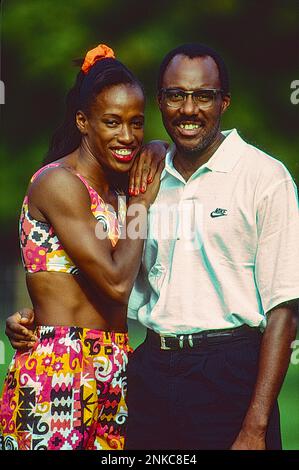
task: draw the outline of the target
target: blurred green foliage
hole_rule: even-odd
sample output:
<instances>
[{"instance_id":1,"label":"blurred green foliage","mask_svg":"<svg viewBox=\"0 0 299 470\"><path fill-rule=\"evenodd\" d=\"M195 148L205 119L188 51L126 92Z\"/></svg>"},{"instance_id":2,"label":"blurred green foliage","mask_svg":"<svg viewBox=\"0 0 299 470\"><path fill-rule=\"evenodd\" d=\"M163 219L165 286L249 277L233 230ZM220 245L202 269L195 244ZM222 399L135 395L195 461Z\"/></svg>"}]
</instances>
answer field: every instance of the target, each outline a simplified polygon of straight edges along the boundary
<instances>
[{"instance_id":1,"label":"blurred green foliage","mask_svg":"<svg viewBox=\"0 0 299 470\"><path fill-rule=\"evenodd\" d=\"M298 183L299 179L298 149L299 145L299 107L290 102L291 82L299 78L298 56L299 46L298 26L299 22L299 4L297 0L161 0L157 1L119 0L2 0L1 34L2 38L0 79L5 82L6 102L0 108L0 209L1 235L5 241L1 256L11 262L18 256L17 233L17 220L21 204L30 176L39 166L47 149L48 139L61 120L64 110L64 98L77 72L71 60L85 56L85 52L99 43L106 43L114 49L119 59L135 72L144 84L148 96L146 128L146 138L169 138L164 130L155 100L155 86L159 64L169 50L185 42L203 42L218 50L228 65L231 78L232 106L223 118L223 128L237 127L244 138L285 163ZM283 435L285 448L299 449L298 414L298 366L291 366L281 394ZM13 311L13 287L16 283L2 264L0 279L2 291L0 298L1 314ZM0 386L12 351L7 347L6 364L1 366ZM132 328L133 343L138 344L141 333ZM29 304L24 296L18 306ZM7 345L2 326L0 337Z\"/></svg>"},{"instance_id":2,"label":"blurred green foliage","mask_svg":"<svg viewBox=\"0 0 299 470\"><path fill-rule=\"evenodd\" d=\"M6 87L6 104L1 107L1 121L0 216L3 226L10 230L16 219L29 177L39 165L46 151L49 138L61 119L64 108L64 95L73 82L77 70L72 64L72 59L82 57L87 50L101 42L107 43L114 48L119 59L128 65L144 82L148 96L146 139L166 137L155 101L155 83L159 64L167 51L181 43L194 41L203 42L217 49L227 62L231 74L232 92L232 105L223 122L223 128L237 127L245 138L284 162L299 182L299 165L297 160L298 138L298 107L290 103L290 83L298 77L298 1L216 0L203 1L193 0L161 0L157 2L141 2L137 0L83 0L7 0L3 3L2 32L2 78Z\"/></svg>"}]
</instances>

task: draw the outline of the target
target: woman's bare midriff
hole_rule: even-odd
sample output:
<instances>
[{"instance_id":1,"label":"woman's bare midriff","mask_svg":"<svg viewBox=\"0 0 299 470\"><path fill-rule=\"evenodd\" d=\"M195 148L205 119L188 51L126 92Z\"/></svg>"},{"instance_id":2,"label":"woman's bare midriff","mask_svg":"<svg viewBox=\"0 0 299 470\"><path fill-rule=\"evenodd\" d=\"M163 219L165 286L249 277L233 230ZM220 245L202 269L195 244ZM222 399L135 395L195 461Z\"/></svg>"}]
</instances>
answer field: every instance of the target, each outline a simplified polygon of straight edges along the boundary
<instances>
[{"instance_id":1,"label":"woman's bare midriff","mask_svg":"<svg viewBox=\"0 0 299 470\"><path fill-rule=\"evenodd\" d=\"M75 275L66 273L44 272L40 272L26 275L27 286L32 302L35 313L35 325L63 326L73 326L110 331L127 332L127 323L126 319L127 311L127 306L122 304L111 301L85 278L81 274Z\"/></svg>"}]
</instances>

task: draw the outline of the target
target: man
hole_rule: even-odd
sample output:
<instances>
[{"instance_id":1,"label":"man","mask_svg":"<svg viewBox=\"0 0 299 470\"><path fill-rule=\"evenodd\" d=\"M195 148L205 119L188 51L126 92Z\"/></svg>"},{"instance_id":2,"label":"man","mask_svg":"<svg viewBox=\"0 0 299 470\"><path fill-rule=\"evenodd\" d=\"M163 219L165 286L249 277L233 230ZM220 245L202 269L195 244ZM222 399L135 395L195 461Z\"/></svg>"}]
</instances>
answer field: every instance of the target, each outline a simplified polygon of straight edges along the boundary
<instances>
[{"instance_id":1,"label":"man","mask_svg":"<svg viewBox=\"0 0 299 470\"><path fill-rule=\"evenodd\" d=\"M160 191L149 215L149 236L146 242L141 270L130 298L129 317L137 320L147 327L147 337L131 357L128 373L128 398L129 418L126 449L281 449L281 444L277 398L289 363L290 345L296 334L295 302L299 295L298 205L295 187L291 176L282 164L244 141L235 131L220 132L220 118L230 105L229 81L225 65L217 53L209 48L198 44L189 44L174 49L163 60L158 81L158 101L164 125L174 144L166 157L166 166L162 175Z\"/></svg>"},{"instance_id":2,"label":"man","mask_svg":"<svg viewBox=\"0 0 299 470\"><path fill-rule=\"evenodd\" d=\"M298 205L293 180L283 165L242 140L236 130L220 133L220 118L230 105L229 82L225 65L217 53L206 46L191 43L170 51L161 64L158 86L158 100L164 124L174 144L167 156L159 193L149 217L149 236L146 241L142 266L130 299L129 316L140 321L148 330L145 342L139 346L130 359L128 382L129 422L127 440L127 449L281 449L279 414L276 400L288 366L291 342L296 335L295 304L299 292Z\"/></svg>"}]
</instances>

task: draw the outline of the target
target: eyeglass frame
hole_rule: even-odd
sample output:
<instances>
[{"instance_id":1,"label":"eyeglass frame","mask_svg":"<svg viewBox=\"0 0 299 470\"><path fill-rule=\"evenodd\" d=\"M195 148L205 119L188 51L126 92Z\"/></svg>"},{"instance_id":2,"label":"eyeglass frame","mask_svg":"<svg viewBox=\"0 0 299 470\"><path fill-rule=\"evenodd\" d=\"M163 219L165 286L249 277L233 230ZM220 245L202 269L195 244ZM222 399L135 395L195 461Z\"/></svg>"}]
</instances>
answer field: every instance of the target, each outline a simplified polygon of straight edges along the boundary
<instances>
[{"instance_id":1,"label":"eyeglass frame","mask_svg":"<svg viewBox=\"0 0 299 470\"><path fill-rule=\"evenodd\" d=\"M168 105L170 103L166 103L167 106L176 109L180 108L186 101L187 96L190 95L192 96L192 102L200 108L200 103L196 103L193 98L194 94L194 93L207 91L208 92L213 92L213 103L215 98L219 93L223 96L225 90L221 89L211 88L202 88L202 89L186 91L179 88L162 88L158 91L160 95L164 95L168 91L176 91L181 92L184 98L183 99L182 103L179 103L179 106ZM212 104L205 108L208 109Z\"/></svg>"}]
</instances>

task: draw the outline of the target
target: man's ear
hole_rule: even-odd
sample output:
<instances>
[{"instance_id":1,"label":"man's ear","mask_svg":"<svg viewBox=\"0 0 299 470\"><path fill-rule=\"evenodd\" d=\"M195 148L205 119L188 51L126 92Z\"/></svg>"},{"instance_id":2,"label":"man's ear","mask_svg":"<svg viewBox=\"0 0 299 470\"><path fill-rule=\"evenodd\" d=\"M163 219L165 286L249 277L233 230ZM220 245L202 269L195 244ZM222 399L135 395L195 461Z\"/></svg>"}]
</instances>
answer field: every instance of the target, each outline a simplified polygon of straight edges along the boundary
<instances>
[{"instance_id":1,"label":"man's ear","mask_svg":"<svg viewBox=\"0 0 299 470\"><path fill-rule=\"evenodd\" d=\"M223 114L228 108L230 106L231 98L230 94L226 94L228 95L224 95L222 98L221 110L221 114Z\"/></svg>"},{"instance_id":2,"label":"man's ear","mask_svg":"<svg viewBox=\"0 0 299 470\"><path fill-rule=\"evenodd\" d=\"M88 130L88 120L84 112L80 110L78 110L76 114L76 124L78 129L81 133L82 135L86 135Z\"/></svg>"}]
</instances>

